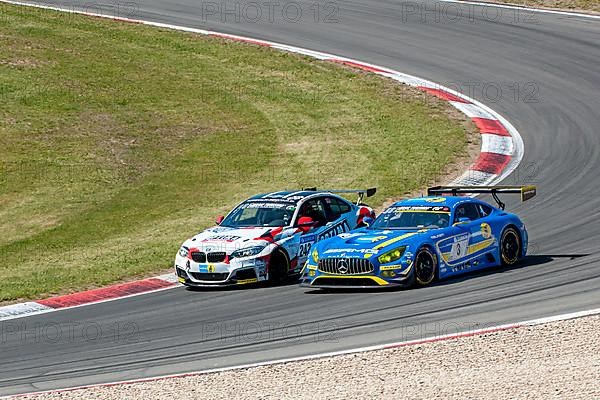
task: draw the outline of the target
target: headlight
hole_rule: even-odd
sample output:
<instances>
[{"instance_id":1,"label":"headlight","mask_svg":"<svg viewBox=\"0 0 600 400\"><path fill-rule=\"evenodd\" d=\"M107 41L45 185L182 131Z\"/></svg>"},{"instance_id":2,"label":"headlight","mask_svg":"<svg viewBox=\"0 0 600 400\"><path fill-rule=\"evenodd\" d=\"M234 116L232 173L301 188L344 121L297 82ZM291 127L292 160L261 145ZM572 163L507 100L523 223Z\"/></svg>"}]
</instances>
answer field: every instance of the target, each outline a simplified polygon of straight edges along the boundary
<instances>
[{"instance_id":1,"label":"headlight","mask_svg":"<svg viewBox=\"0 0 600 400\"><path fill-rule=\"evenodd\" d=\"M406 249L406 246L403 246L388 252L378 257L378 259L379 263L384 264L390 263L396 261L401 258L404 253Z\"/></svg>"},{"instance_id":2,"label":"headlight","mask_svg":"<svg viewBox=\"0 0 600 400\"><path fill-rule=\"evenodd\" d=\"M316 249L314 249L311 255L312 259L315 264L318 264L319 257L318 253Z\"/></svg>"},{"instance_id":3,"label":"headlight","mask_svg":"<svg viewBox=\"0 0 600 400\"><path fill-rule=\"evenodd\" d=\"M258 254L262 252L266 246L256 246L252 247L249 247L234 251L230 256L230 258L241 258L253 256Z\"/></svg>"},{"instance_id":4,"label":"headlight","mask_svg":"<svg viewBox=\"0 0 600 400\"><path fill-rule=\"evenodd\" d=\"M189 249L185 247L181 247L178 252L179 255L184 258L187 258L189 253Z\"/></svg>"}]
</instances>

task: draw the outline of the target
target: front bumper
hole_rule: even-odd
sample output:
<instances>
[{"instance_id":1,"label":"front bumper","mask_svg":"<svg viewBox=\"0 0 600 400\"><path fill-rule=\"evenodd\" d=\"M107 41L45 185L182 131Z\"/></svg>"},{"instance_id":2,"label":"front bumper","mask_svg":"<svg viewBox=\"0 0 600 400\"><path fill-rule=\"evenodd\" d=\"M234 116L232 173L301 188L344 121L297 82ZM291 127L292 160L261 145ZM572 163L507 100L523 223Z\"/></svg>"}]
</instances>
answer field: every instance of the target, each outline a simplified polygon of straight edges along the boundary
<instances>
[{"instance_id":1,"label":"front bumper","mask_svg":"<svg viewBox=\"0 0 600 400\"><path fill-rule=\"evenodd\" d=\"M244 259L229 263L197 263L187 258L177 256L174 265L176 274L180 283L187 286L196 287L221 287L243 285L255 283L267 280L266 265L265 260L260 258Z\"/></svg>"},{"instance_id":2,"label":"front bumper","mask_svg":"<svg viewBox=\"0 0 600 400\"><path fill-rule=\"evenodd\" d=\"M409 287L410 283L408 279L402 280L388 281L375 276L350 276L346 277L332 276L321 276L311 280L305 278L301 280L300 285L302 287L306 287L324 289L380 289L396 287Z\"/></svg>"},{"instance_id":3,"label":"front bumper","mask_svg":"<svg viewBox=\"0 0 600 400\"><path fill-rule=\"evenodd\" d=\"M351 275L325 273L317 268L316 264L311 266L307 265L303 271L300 281L300 287L306 287L328 289L371 289L401 287L408 287L412 286L413 280L412 268L413 264L411 262L408 267L401 271L402 267L394 268L386 268L372 273Z\"/></svg>"},{"instance_id":4,"label":"front bumper","mask_svg":"<svg viewBox=\"0 0 600 400\"><path fill-rule=\"evenodd\" d=\"M178 278L178 281L184 285L192 287L222 287L244 285L255 283L261 281L257 275L254 268L246 268L240 269L227 273L210 273L190 272L176 266L176 274Z\"/></svg>"}]
</instances>

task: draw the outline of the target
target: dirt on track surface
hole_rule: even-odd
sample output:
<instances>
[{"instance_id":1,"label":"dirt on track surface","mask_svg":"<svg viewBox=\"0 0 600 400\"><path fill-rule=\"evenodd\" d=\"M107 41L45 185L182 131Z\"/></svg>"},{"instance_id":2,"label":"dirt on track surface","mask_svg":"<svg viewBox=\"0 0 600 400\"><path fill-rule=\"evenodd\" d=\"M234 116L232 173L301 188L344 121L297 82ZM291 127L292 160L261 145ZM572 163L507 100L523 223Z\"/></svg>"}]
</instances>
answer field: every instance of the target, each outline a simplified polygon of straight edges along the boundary
<instances>
[{"instance_id":1,"label":"dirt on track surface","mask_svg":"<svg viewBox=\"0 0 600 400\"><path fill-rule=\"evenodd\" d=\"M269 366L108 387L100 387L67 392L46 394L26 397L30 399L219 399L365 399L370 398L395 399L599 399L600 393L600 317L596 316L519 328L476 336L384 350Z\"/></svg>"}]
</instances>

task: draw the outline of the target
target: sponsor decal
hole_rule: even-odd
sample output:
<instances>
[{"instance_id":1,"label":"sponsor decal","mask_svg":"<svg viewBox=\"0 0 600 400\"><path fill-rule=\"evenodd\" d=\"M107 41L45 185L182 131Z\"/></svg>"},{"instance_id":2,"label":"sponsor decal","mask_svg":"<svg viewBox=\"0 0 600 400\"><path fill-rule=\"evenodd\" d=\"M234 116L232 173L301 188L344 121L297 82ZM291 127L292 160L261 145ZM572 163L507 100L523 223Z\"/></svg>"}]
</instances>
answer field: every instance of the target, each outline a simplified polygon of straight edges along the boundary
<instances>
[{"instance_id":1,"label":"sponsor decal","mask_svg":"<svg viewBox=\"0 0 600 400\"><path fill-rule=\"evenodd\" d=\"M450 254L447 261L454 261L461 258L466 257L468 250L469 234L459 235L461 236L454 237Z\"/></svg>"},{"instance_id":2,"label":"sponsor decal","mask_svg":"<svg viewBox=\"0 0 600 400\"><path fill-rule=\"evenodd\" d=\"M339 238L345 239L349 239L362 236L364 234L362 233L343 233L337 236L341 237Z\"/></svg>"},{"instance_id":3,"label":"sponsor decal","mask_svg":"<svg viewBox=\"0 0 600 400\"><path fill-rule=\"evenodd\" d=\"M488 239L491 238L492 234L492 231L490 225L486 223L482 223L480 226L482 235L484 239Z\"/></svg>"},{"instance_id":4,"label":"sponsor decal","mask_svg":"<svg viewBox=\"0 0 600 400\"><path fill-rule=\"evenodd\" d=\"M446 198L442 197L437 197L435 198L429 198L425 200L428 202L439 203L447 201L446 200Z\"/></svg>"},{"instance_id":5,"label":"sponsor decal","mask_svg":"<svg viewBox=\"0 0 600 400\"><path fill-rule=\"evenodd\" d=\"M384 211L383 214L395 213L408 212L419 212L417 211L426 212L438 212L449 213L451 209L447 206L394 206L396 207L391 207Z\"/></svg>"},{"instance_id":6,"label":"sponsor decal","mask_svg":"<svg viewBox=\"0 0 600 400\"><path fill-rule=\"evenodd\" d=\"M207 267L207 272L212 273L214 273L216 269L214 265L212 264L208 264Z\"/></svg>"},{"instance_id":7,"label":"sponsor decal","mask_svg":"<svg viewBox=\"0 0 600 400\"><path fill-rule=\"evenodd\" d=\"M241 205L240 204L240 208L245 209L278 209L295 210L295 205L291 203L287 202L278 202L272 201L266 202L262 202L248 202Z\"/></svg>"},{"instance_id":8,"label":"sponsor decal","mask_svg":"<svg viewBox=\"0 0 600 400\"><path fill-rule=\"evenodd\" d=\"M458 272L467 270L471 268L471 264L470 262L466 262L464 263L463 263L450 267L452 272Z\"/></svg>"},{"instance_id":9,"label":"sponsor decal","mask_svg":"<svg viewBox=\"0 0 600 400\"><path fill-rule=\"evenodd\" d=\"M316 241L316 235L312 234L313 235L307 235L301 236L300 241L301 245L303 243L312 242Z\"/></svg>"},{"instance_id":10,"label":"sponsor decal","mask_svg":"<svg viewBox=\"0 0 600 400\"><path fill-rule=\"evenodd\" d=\"M365 254L377 254L378 252L377 250L371 249L360 249L350 248L346 249L342 248L343 249L330 249L325 251L324 254L339 253L345 253L341 256L346 256L344 255L348 254L350 255L354 253Z\"/></svg>"},{"instance_id":11,"label":"sponsor decal","mask_svg":"<svg viewBox=\"0 0 600 400\"><path fill-rule=\"evenodd\" d=\"M318 239L319 241L325 239L330 238L342 233L347 232L351 229L350 228L346 220L345 220L341 222L328 228L324 231L320 233L319 232Z\"/></svg>"},{"instance_id":12,"label":"sponsor decal","mask_svg":"<svg viewBox=\"0 0 600 400\"><path fill-rule=\"evenodd\" d=\"M212 236L207 238L201 241L203 242L218 241L233 242L237 240L241 239L241 236L231 235L215 235L217 236Z\"/></svg>"},{"instance_id":13,"label":"sponsor decal","mask_svg":"<svg viewBox=\"0 0 600 400\"><path fill-rule=\"evenodd\" d=\"M390 270L394 270L403 268L401 267L403 266L399 264L397 265L380 266L379 268L381 271Z\"/></svg>"}]
</instances>

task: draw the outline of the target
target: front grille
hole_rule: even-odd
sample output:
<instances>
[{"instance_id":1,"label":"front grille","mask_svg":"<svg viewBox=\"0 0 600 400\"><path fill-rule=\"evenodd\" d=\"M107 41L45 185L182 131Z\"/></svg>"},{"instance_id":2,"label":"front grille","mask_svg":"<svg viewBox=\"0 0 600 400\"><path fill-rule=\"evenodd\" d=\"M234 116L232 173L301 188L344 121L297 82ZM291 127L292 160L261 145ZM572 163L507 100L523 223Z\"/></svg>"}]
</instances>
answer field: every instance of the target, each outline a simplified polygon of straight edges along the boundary
<instances>
[{"instance_id":1,"label":"front grille","mask_svg":"<svg viewBox=\"0 0 600 400\"><path fill-rule=\"evenodd\" d=\"M224 252L211 252L213 253L208 253L206 258L209 263L215 263L222 262L224 261L226 257L226 253Z\"/></svg>"},{"instance_id":2,"label":"front grille","mask_svg":"<svg viewBox=\"0 0 600 400\"><path fill-rule=\"evenodd\" d=\"M203 281L223 281L227 279L228 273L208 273L192 272L188 272L189 275L196 280Z\"/></svg>"},{"instance_id":3,"label":"front grille","mask_svg":"<svg viewBox=\"0 0 600 400\"><path fill-rule=\"evenodd\" d=\"M254 269L243 269L245 270L240 270L236 272L236 278L239 280L253 279L256 278L256 274Z\"/></svg>"},{"instance_id":4,"label":"front grille","mask_svg":"<svg viewBox=\"0 0 600 400\"><path fill-rule=\"evenodd\" d=\"M195 251L191 253L192 260L198 263L207 263L205 262L214 263L223 262L226 257L226 252L217 252L207 253Z\"/></svg>"},{"instance_id":5,"label":"front grille","mask_svg":"<svg viewBox=\"0 0 600 400\"><path fill-rule=\"evenodd\" d=\"M191 256L192 260L198 263L206 263L206 258L207 260L206 254L207 253L194 251L194 252L191 253Z\"/></svg>"},{"instance_id":6,"label":"front grille","mask_svg":"<svg viewBox=\"0 0 600 400\"><path fill-rule=\"evenodd\" d=\"M319 271L330 274L345 275L353 275L370 273L374 271L374 268L370 261L366 259L354 258L328 258L319 260L318 265Z\"/></svg>"}]
</instances>

